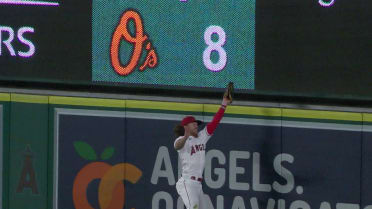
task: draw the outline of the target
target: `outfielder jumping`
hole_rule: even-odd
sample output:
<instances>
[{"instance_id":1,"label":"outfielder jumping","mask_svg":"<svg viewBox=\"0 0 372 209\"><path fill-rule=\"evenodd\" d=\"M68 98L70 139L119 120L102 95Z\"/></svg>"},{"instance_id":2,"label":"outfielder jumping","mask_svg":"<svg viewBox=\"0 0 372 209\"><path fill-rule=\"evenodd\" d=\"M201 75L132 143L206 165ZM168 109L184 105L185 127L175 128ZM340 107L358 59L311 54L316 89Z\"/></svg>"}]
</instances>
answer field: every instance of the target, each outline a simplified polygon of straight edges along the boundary
<instances>
[{"instance_id":1,"label":"outfielder jumping","mask_svg":"<svg viewBox=\"0 0 372 209\"><path fill-rule=\"evenodd\" d=\"M218 111L214 116L211 122L207 124L205 128L198 132L198 126L202 122L197 120L192 116L187 116L182 120L181 124L177 125L174 130L177 138L174 142L174 147L177 151L182 164L182 175L176 184L176 188L178 193L181 197L187 209L207 209L202 200L203 190L202 192L202 179L205 163L205 155L206 143L213 134L224 114L226 108L232 102L233 84L234 83L230 82L227 89L224 94L221 106Z\"/></svg>"}]
</instances>

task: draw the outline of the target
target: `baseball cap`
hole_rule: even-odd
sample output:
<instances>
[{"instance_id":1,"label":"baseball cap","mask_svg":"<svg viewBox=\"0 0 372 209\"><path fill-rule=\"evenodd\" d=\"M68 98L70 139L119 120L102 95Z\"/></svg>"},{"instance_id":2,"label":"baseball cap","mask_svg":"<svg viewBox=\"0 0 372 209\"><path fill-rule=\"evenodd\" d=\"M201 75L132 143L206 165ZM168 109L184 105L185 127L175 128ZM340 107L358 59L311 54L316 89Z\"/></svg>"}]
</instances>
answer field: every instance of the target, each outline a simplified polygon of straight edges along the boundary
<instances>
[{"instance_id":1,"label":"baseball cap","mask_svg":"<svg viewBox=\"0 0 372 209\"><path fill-rule=\"evenodd\" d=\"M203 122L199 120L197 120L192 116L186 116L186 118L185 116L181 122L181 125L184 126L188 124L193 122L197 122L198 126L199 125Z\"/></svg>"}]
</instances>

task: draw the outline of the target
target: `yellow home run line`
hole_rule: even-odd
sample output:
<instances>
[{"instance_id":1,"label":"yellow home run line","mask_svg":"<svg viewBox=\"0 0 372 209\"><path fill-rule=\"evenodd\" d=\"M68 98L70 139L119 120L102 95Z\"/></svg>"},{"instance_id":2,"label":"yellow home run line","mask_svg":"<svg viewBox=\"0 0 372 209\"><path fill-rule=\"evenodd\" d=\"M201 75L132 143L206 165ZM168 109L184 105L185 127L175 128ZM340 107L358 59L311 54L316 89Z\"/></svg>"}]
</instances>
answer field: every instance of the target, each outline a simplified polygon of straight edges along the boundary
<instances>
[{"instance_id":1,"label":"yellow home run line","mask_svg":"<svg viewBox=\"0 0 372 209\"><path fill-rule=\"evenodd\" d=\"M10 101L10 94L6 93L0 93L0 101Z\"/></svg>"},{"instance_id":2,"label":"yellow home run line","mask_svg":"<svg viewBox=\"0 0 372 209\"><path fill-rule=\"evenodd\" d=\"M211 113L215 113L221 105L187 103L170 102L152 101L130 100L105 99L95 98L72 97L33 95L12 93L0 93L0 101L7 101L29 103L49 104L72 105L106 107L128 108L161 110L172 111L204 112ZM372 122L372 113L358 113L344 112L328 111L310 110L288 109L257 107L237 106L229 106L226 111L226 113L231 114L245 115L268 116L280 117L282 113L284 117L296 118L315 119L342 120L345 121L361 121Z\"/></svg>"},{"instance_id":3,"label":"yellow home run line","mask_svg":"<svg viewBox=\"0 0 372 209\"><path fill-rule=\"evenodd\" d=\"M125 108L125 100L110 99L92 98L72 97L52 96L50 96L49 101L50 104L69 105L91 106L104 107L110 107Z\"/></svg>"},{"instance_id":4,"label":"yellow home run line","mask_svg":"<svg viewBox=\"0 0 372 209\"><path fill-rule=\"evenodd\" d=\"M341 112L331 111L308 110L292 109L282 109L283 118L284 117L298 118L317 119L337 120L350 121L362 121L362 114L360 113Z\"/></svg>"},{"instance_id":5,"label":"yellow home run line","mask_svg":"<svg viewBox=\"0 0 372 209\"><path fill-rule=\"evenodd\" d=\"M364 113L363 116L363 121L368 122L372 122L372 114L366 113Z\"/></svg>"},{"instance_id":6,"label":"yellow home run line","mask_svg":"<svg viewBox=\"0 0 372 209\"><path fill-rule=\"evenodd\" d=\"M279 108L273 108L257 107L237 106L228 106L225 113L230 114L248 115L265 116L280 117L281 115L281 109ZM204 107L204 111L210 113L214 113L219 110L220 105L215 105L205 104Z\"/></svg>"},{"instance_id":7,"label":"yellow home run line","mask_svg":"<svg viewBox=\"0 0 372 209\"><path fill-rule=\"evenodd\" d=\"M37 95L19 94L10 94L10 100L13 102L31 103L46 104L48 104L48 96Z\"/></svg>"},{"instance_id":8,"label":"yellow home run line","mask_svg":"<svg viewBox=\"0 0 372 209\"><path fill-rule=\"evenodd\" d=\"M131 100L127 100L126 105L127 108L149 109L164 110L173 111L177 111L198 112L202 112L203 110L203 106L202 104L184 103L168 102L150 101Z\"/></svg>"}]
</instances>

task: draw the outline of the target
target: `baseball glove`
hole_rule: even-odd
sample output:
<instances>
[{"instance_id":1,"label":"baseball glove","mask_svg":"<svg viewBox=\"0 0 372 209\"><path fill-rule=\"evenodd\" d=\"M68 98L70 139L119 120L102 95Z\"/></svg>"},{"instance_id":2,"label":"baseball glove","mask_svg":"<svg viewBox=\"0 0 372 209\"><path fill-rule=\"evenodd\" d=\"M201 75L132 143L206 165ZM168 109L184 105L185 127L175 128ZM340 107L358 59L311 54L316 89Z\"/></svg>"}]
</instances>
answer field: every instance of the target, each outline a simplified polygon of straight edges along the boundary
<instances>
[{"instance_id":1,"label":"baseball glove","mask_svg":"<svg viewBox=\"0 0 372 209\"><path fill-rule=\"evenodd\" d=\"M233 98L234 88L234 84L233 82L229 82L225 91L224 96L224 97L229 99L231 102L232 104Z\"/></svg>"}]
</instances>

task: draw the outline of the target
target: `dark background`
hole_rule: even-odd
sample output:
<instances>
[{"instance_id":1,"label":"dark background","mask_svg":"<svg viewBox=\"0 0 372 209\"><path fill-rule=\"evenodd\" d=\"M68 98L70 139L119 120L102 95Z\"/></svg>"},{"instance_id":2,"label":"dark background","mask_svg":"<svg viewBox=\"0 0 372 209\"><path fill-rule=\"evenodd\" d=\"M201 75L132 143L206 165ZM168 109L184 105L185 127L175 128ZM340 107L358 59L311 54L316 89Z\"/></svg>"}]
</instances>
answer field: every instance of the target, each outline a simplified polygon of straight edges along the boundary
<instances>
[{"instance_id":1,"label":"dark background","mask_svg":"<svg viewBox=\"0 0 372 209\"><path fill-rule=\"evenodd\" d=\"M21 27L26 26L35 27L34 34L26 34L25 37L33 42L36 48L35 53L31 58L11 57L7 49L2 43L2 56L0 56L0 75L2 79L13 80L58 82L75 81L75 82L91 80L91 6L90 1L86 0L76 1L66 0L57 2L61 3L59 7L49 7L18 5L0 5L0 25L12 27L15 32ZM23 45L18 42L15 36L14 43L15 51L23 49L27 51ZM9 36L5 32L3 40Z\"/></svg>"},{"instance_id":2,"label":"dark background","mask_svg":"<svg viewBox=\"0 0 372 209\"><path fill-rule=\"evenodd\" d=\"M243 100L252 99L274 101L278 100L285 101L347 104L354 103L360 105L368 104L372 99L372 60L370 56L372 49L370 38L372 34L372 17L371 13L372 3L367 0L336 0L333 6L326 8L319 5L318 0L287 0L283 1L269 0L257 0L256 5L256 53L255 90L237 92L236 97ZM61 2L59 7L41 7L0 5L0 25L11 26L15 31L22 26L31 26L35 28L35 33L25 35L36 45L36 52L32 58L12 57L6 54L8 50L3 46L3 54L0 58L0 78L1 86L91 91L104 92L113 92L142 94L155 94L169 96L185 96L209 98L220 97L222 89L214 89L165 86L104 83L91 83L91 2L87 0L78 1L66 0ZM22 50L22 45L15 45L15 49Z\"/></svg>"},{"instance_id":3,"label":"dark background","mask_svg":"<svg viewBox=\"0 0 372 209\"><path fill-rule=\"evenodd\" d=\"M298 1L294 0L279 1L271 0L257 1L256 38L256 90L266 92L264 91L293 95L309 95L323 97L367 97L372 98L372 62L370 58L371 46L371 18L368 17L370 2L359 0L352 1L342 0L336 0L333 6L326 8L320 6L317 0Z\"/></svg>"}]
</instances>

